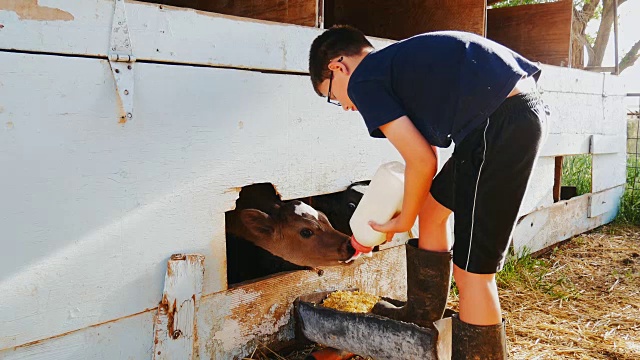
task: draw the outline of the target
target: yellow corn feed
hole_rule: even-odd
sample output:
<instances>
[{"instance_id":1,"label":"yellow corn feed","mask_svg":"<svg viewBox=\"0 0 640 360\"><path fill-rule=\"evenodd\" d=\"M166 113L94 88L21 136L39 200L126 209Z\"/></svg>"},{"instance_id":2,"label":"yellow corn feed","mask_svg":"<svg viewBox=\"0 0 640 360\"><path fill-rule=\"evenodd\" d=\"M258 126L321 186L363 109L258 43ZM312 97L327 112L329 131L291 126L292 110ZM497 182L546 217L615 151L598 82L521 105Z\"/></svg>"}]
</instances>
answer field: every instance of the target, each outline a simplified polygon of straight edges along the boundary
<instances>
[{"instance_id":1,"label":"yellow corn feed","mask_svg":"<svg viewBox=\"0 0 640 360\"><path fill-rule=\"evenodd\" d=\"M381 297L358 291L335 291L328 295L321 304L325 307L332 308L337 310L355 313L370 313L374 306L380 299Z\"/></svg>"}]
</instances>

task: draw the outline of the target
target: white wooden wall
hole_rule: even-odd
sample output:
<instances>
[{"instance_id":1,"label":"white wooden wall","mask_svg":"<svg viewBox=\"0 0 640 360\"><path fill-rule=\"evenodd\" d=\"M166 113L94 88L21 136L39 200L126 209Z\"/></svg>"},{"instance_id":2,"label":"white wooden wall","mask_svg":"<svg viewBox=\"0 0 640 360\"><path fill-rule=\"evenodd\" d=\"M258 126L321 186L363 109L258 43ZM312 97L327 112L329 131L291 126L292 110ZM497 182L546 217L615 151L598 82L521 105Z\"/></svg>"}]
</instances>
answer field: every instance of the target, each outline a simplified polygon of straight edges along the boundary
<instances>
[{"instance_id":1,"label":"white wooden wall","mask_svg":"<svg viewBox=\"0 0 640 360\"><path fill-rule=\"evenodd\" d=\"M127 1L126 7L135 63L134 120L120 124L118 99L107 56L113 9L113 0L41 0L20 2L0 1L0 167L0 226L5 253L0 264L0 359L44 358L49 359L139 359L151 357L154 315L162 294L167 260L173 252L205 254L201 329L200 356L222 358L239 355L254 338L275 333L281 324L252 328L230 315L242 308L242 299L262 296L242 290L226 291L224 213L232 208L240 187L257 182L272 182L286 199L339 191L353 181L369 178L380 163L401 158L388 142L369 138L359 115L330 106L315 95L306 76L309 44L322 30L210 14ZM521 214L536 217L536 226L518 225L513 237L517 247L540 243L553 226L562 229L562 215L551 215L551 187L553 183L553 156L589 152L589 137L594 134L594 190L599 198L575 206L580 229L598 225L613 218L624 177L624 145L614 141L624 135L622 96L615 77L545 66L541 83L543 95L556 114L549 143L541 157ZM366 280L402 255L393 249L351 271L341 282L338 269L320 281L304 274L305 290L326 289L339 285L357 285L375 293L376 287ZM401 296L403 284L384 289L385 295ZM229 324L238 328L232 341L224 331ZM391 42L373 38L375 46L385 46ZM383 275L401 280L402 271ZM289 302L294 294L288 293L278 301ZM589 207L596 216L586 220ZM445 161L451 149L440 153Z\"/></svg>"}]
</instances>

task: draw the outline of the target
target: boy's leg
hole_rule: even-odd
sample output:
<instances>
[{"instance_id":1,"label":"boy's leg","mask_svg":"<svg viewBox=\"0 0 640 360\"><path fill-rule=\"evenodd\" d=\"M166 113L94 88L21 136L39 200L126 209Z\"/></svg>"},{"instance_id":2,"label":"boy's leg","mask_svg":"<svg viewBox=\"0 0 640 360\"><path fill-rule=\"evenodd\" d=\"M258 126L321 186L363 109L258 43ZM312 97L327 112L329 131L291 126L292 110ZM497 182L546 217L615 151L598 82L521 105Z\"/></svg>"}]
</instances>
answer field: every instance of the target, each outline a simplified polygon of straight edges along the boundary
<instances>
[{"instance_id":1,"label":"boy's leg","mask_svg":"<svg viewBox=\"0 0 640 360\"><path fill-rule=\"evenodd\" d=\"M466 271L454 265L453 273L459 293L459 318L466 323L476 325L492 325L499 324L502 319L497 287L495 279L495 274L474 274Z\"/></svg>"},{"instance_id":2,"label":"boy's leg","mask_svg":"<svg viewBox=\"0 0 640 360\"><path fill-rule=\"evenodd\" d=\"M412 322L424 327L432 327L434 321L441 319L446 306L450 285L452 257L450 249L447 221L451 211L436 201L430 194L419 214L420 233L419 238L410 240L406 246L407 276L407 303L400 308L381 300L371 312L379 315L403 321Z\"/></svg>"},{"instance_id":3,"label":"boy's leg","mask_svg":"<svg viewBox=\"0 0 640 360\"><path fill-rule=\"evenodd\" d=\"M454 150L455 165L454 172L455 241L453 249L454 275L460 294L460 314L453 318L453 337L452 360L473 359L506 359L505 332L494 274L502 269L518 214L537 156L546 123L543 106L538 97L530 94L521 94L508 99L492 114L483 126L470 134Z\"/></svg>"},{"instance_id":4,"label":"boy's leg","mask_svg":"<svg viewBox=\"0 0 640 360\"><path fill-rule=\"evenodd\" d=\"M450 231L448 224L449 217L452 211L439 203L430 193L419 214L419 243L418 247L421 249L438 252L445 252L450 250L452 246Z\"/></svg>"}]
</instances>

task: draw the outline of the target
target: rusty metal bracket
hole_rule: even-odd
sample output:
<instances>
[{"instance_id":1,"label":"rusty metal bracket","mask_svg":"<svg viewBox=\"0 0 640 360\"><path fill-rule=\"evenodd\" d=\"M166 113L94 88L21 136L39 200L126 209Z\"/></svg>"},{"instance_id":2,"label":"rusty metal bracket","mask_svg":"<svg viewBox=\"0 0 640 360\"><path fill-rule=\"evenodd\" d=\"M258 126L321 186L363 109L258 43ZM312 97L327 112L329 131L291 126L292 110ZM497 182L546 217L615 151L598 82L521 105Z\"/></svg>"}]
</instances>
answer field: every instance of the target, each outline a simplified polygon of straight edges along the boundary
<instances>
[{"instance_id":1,"label":"rusty metal bracket","mask_svg":"<svg viewBox=\"0 0 640 360\"><path fill-rule=\"evenodd\" d=\"M133 51L128 27L124 0L114 0L114 12L108 57L109 62L116 85L116 90L118 94L122 111L121 117L123 121L133 120L134 73L134 64L136 60Z\"/></svg>"}]
</instances>

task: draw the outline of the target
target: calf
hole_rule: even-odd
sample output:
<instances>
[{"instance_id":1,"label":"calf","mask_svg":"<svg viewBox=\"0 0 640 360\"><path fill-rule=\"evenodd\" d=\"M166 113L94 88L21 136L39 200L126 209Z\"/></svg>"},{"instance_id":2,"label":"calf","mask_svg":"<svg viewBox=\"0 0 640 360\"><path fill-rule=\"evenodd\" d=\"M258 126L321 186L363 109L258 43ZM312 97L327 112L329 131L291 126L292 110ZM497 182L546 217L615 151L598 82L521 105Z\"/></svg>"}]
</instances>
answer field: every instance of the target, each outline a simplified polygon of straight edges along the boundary
<instances>
[{"instance_id":1,"label":"calf","mask_svg":"<svg viewBox=\"0 0 640 360\"><path fill-rule=\"evenodd\" d=\"M283 202L275 195L253 192L251 197L247 197L249 189L244 190L236 204L236 210L228 212L226 218L228 274L228 282L231 284L283 271L303 269L311 269L319 267L337 265L351 258L355 251L351 245L347 235L334 229L325 214L298 200Z\"/></svg>"}]
</instances>

